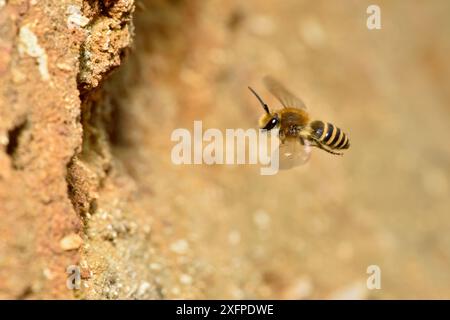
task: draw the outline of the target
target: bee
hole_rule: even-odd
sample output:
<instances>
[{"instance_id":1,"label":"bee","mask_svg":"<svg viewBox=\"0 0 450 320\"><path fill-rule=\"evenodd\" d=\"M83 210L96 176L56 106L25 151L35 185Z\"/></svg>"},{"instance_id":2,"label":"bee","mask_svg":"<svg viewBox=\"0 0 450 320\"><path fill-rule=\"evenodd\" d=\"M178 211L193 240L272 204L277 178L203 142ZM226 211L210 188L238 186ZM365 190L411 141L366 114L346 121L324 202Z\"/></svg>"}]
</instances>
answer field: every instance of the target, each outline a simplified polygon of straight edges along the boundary
<instances>
[{"instance_id":1,"label":"bee","mask_svg":"<svg viewBox=\"0 0 450 320\"><path fill-rule=\"evenodd\" d=\"M256 92L250 86L249 88L261 104L265 112L259 121L260 128L264 130L271 130L275 128L279 128L280 150L280 163L284 168L288 168L305 163L309 159L311 151L311 147L316 147L334 155L342 155L343 153L338 151L347 149L351 146L348 136L338 127L330 123L318 120L311 120L306 107L303 101L288 90L280 82L268 76L264 78L264 83L269 92L276 97L281 104L283 108L275 111L271 111L268 106Z\"/></svg>"}]
</instances>

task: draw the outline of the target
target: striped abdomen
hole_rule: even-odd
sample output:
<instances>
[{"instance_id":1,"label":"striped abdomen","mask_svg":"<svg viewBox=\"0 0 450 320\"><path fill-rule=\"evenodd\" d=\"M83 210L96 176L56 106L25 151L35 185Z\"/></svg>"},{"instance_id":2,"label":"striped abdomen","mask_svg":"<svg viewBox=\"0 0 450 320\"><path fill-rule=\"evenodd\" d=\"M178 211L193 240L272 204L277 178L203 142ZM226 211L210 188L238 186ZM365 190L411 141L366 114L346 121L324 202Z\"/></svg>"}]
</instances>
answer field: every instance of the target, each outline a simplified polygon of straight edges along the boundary
<instances>
[{"instance_id":1,"label":"striped abdomen","mask_svg":"<svg viewBox=\"0 0 450 320\"><path fill-rule=\"evenodd\" d=\"M344 132L332 124L331 123L327 123L320 121L313 121L311 124L312 134L316 140L332 149L348 149L350 145L348 137Z\"/></svg>"}]
</instances>

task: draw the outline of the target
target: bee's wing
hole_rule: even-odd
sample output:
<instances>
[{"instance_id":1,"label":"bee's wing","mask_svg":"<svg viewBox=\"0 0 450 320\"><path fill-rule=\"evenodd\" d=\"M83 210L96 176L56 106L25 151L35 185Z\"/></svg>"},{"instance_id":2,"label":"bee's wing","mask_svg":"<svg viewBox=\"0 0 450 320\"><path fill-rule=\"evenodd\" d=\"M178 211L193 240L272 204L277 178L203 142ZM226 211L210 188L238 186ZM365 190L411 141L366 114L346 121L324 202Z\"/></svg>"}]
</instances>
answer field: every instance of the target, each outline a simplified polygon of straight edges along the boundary
<instances>
[{"instance_id":1,"label":"bee's wing","mask_svg":"<svg viewBox=\"0 0 450 320\"><path fill-rule=\"evenodd\" d=\"M279 169L283 170L288 169L305 164L309 160L311 153L311 146L309 142L300 138L288 138L283 143L279 145Z\"/></svg>"},{"instance_id":2,"label":"bee's wing","mask_svg":"<svg viewBox=\"0 0 450 320\"><path fill-rule=\"evenodd\" d=\"M281 83L270 76L266 76L263 80L265 85L270 92L279 100L284 107L291 107L306 110L306 107L303 101L288 90Z\"/></svg>"}]
</instances>

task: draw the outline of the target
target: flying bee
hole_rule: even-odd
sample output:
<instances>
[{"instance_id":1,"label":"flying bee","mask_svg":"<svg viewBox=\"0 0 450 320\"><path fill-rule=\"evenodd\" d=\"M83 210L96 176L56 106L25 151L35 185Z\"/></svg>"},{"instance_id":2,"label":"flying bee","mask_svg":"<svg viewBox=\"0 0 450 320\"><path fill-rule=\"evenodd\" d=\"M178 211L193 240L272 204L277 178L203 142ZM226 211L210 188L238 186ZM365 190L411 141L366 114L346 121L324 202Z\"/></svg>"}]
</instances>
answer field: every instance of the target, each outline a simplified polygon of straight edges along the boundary
<instances>
[{"instance_id":1,"label":"flying bee","mask_svg":"<svg viewBox=\"0 0 450 320\"><path fill-rule=\"evenodd\" d=\"M268 106L256 92L250 86L249 88L259 101L264 109L265 113L259 120L260 128L264 130L271 130L275 128L279 128L280 150L280 163L282 168L288 168L305 163L309 159L311 151L311 147L316 147L335 155L342 155L341 150L348 149L350 145L349 138L341 129L330 123L317 120L311 121L305 105L303 101L292 93L276 80L270 77L264 77L264 83L266 87L279 101L282 104L283 108L279 110L270 110Z\"/></svg>"}]
</instances>

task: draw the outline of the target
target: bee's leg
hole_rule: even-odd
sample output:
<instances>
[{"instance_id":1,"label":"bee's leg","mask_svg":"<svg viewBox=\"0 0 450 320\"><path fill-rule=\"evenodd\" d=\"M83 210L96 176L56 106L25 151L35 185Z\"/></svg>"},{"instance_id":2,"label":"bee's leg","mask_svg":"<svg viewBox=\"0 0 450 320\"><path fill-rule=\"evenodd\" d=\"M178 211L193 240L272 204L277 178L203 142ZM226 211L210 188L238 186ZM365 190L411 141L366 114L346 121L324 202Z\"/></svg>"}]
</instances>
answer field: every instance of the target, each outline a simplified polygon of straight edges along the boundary
<instances>
[{"instance_id":1,"label":"bee's leg","mask_svg":"<svg viewBox=\"0 0 450 320\"><path fill-rule=\"evenodd\" d=\"M286 137L284 132L283 131L279 131L279 136L280 144L284 144L285 140Z\"/></svg>"},{"instance_id":2,"label":"bee's leg","mask_svg":"<svg viewBox=\"0 0 450 320\"><path fill-rule=\"evenodd\" d=\"M311 139L310 134L305 134L304 132L300 131L299 138L301 144L304 145L307 143L311 146L315 146L315 140Z\"/></svg>"},{"instance_id":3,"label":"bee's leg","mask_svg":"<svg viewBox=\"0 0 450 320\"><path fill-rule=\"evenodd\" d=\"M334 155L338 155L342 156L344 154L342 153L336 152L323 148L321 148L329 153L333 154Z\"/></svg>"},{"instance_id":4,"label":"bee's leg","mask_svg":"<svg viewBox=\"0 0 450 320\"><path fill-rule=\"evenodd\" d=\"M305 144L305 139L304 138L300 136L299 138L300 142L304 147Z\"/></svg>"},{"instance_id":5,"label":"bee's leg","mask_svg":"<svg viewBox=\"0 0 450 320\"><path fill-rule=\"evenodd\" d=\"M343 153L339 153L331 150L323 146L323 144L316 140L314 140L315 144L315 146L316 146L321 149L329 153L336 155L341 155L342 157Z\"/></svg>"}]
</instances>

